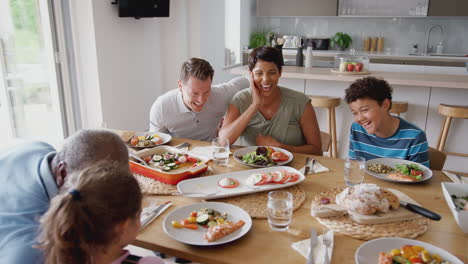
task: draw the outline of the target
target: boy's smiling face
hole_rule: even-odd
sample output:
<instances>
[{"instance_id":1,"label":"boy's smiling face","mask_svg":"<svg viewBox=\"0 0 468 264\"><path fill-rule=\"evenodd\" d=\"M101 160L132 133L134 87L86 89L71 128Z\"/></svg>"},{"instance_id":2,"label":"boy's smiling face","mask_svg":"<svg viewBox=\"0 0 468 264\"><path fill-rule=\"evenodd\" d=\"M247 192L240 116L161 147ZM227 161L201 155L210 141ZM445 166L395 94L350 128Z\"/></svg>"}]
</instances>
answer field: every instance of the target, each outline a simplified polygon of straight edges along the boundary
<instances>
[{"instance_id":1,"label":"boy's smiling face","mask_svg":"<svg viewBox=\"0 0 468 264\"><path fill-rule=\"evenodd\" d=\"M390 104L390 100L386 99L380 104L375 100L368 98L361 98L348 104L354 117L355 122L359 124L365 129L367 133L372 134L377 134L386 133L382 130L384 126L383 123L385 119L389 114Z\"/></svg>"}]
</instances>

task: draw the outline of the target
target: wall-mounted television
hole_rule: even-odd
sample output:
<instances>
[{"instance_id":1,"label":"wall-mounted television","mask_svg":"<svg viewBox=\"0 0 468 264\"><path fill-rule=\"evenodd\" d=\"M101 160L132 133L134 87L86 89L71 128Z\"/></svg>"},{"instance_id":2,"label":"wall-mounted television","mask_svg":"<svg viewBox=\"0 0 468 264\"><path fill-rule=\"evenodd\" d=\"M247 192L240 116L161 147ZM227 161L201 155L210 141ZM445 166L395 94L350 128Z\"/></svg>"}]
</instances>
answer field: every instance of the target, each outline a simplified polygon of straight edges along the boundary
<instances>
[{"instance_id":1,"label":"wall-mounted television","mask_svg":"<svg viewBox=\"0 0 468 264\"><path fill-rule=\"evenodd\" d=\"M170 0L117 0L118 6L118 11L119 17L133 17L137 18L152 17L169 17L169 12Z\"/></svg>"}]
</instances>

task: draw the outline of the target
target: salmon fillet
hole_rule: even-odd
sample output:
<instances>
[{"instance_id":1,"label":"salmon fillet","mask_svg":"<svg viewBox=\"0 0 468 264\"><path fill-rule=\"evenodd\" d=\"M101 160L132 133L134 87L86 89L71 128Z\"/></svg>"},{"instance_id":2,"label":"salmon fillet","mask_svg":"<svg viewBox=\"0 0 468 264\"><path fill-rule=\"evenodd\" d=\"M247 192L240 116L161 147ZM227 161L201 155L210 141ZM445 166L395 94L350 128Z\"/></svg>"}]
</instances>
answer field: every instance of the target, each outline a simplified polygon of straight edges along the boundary
<instances>
[{"instance_id":1,"label":"salmon fillet","mask_svg":"<svg viewBox=\"0 0 468 264\"><path fill-rule=\"evenodd\" d=\"M207 231L204 236L204 239L208 241L208 242L212 242L220 239L233 232L241 227L246 223L240 219L238 222L234 223L226 223L219 225L210 227Z\"/></svg>"},{"instance_id":2,"label":"salmon fillet","mask_svg":"<svg viewBox=\"0 0 468 264\"><path fill-rule=\"evenodd\" d=\"M387 175L387 178L390 179L400 181L405 181L409 182L413 181L417 181L417 179L413 177L397 172L395 172Z\"/></svg>"}]
</instances>

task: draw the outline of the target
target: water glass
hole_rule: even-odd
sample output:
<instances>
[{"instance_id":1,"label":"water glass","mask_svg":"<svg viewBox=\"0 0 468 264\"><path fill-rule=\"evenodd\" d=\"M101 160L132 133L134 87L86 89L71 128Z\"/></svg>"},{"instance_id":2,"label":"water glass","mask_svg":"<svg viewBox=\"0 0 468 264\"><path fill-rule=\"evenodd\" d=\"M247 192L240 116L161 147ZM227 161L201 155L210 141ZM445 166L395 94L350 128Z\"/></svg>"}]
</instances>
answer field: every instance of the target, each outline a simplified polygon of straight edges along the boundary
<instances>
[{"instance_id":1,"label":"water glass","mask_svg":"<svg viewBox=\"0 0 468 264\"><path fill-rule=\"evenodd\" d=\"M268 221L272 230L277 231L287 231L292 220L293 208L293 197L291 193L286 191L272 191L268 193L267 211Z\"/></svg>"},{"instance_id":2,"label":"water glass","mask_svg":"<svg viewBox=\"0 0 468 264\"><path fill-rule=\"evenodd\" d=\"M228 164L230 149L229 140L227 139L216 137L212 142L213 156L213 160L215 164L215 165L222 166L227 166Z\"/></svg>"},{"instance_id":3,"label":"water glass","mask_svg":"<svg viewBox=\"0 0 468 264\"><path fill-rule=\"evenodd\" d=\"M361 184L363 180L365 172L365 159L362 157L347 157L344 164L344 178L346 185L351 186L359 184Z\"/></svg>"}]
</instances>

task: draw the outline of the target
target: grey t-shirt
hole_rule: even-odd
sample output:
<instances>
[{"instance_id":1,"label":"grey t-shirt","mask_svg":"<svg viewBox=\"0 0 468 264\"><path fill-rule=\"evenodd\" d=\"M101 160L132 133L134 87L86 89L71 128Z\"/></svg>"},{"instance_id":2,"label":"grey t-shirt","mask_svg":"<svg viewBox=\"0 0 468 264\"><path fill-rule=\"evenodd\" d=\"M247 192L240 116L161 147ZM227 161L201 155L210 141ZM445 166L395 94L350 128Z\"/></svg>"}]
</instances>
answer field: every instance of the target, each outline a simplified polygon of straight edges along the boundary
<instances>
[{"instance_id":1,"label":"grey t-shirt","mask_svg":"<svg viewBox=\"0 0 468 264\"><path fill-rule=\"evenodd\" d=\"M256 136L259 134L271 136L283 144L298 146L306 144L300 124L300 120L307 104L311 101L305 94L292 90L279 86L281 94L281 106L271 120L266 120L262 114L257 111L252 118L243 133L235 143L239 145L250 146L256 146ZM248 88L237 93L231 101L231 104L238 108L241 114L251 105L252 101L251 90Z\"/></svg>"},{"instance_id":2,"label":"grey t-shirt","mask_svg":"<svg viewBox=\"0 0 468 264\"><path fill-rule=\"evenodd\" d=\"M226 83L212 86L210 97L201 111L196 113L187 108L183 101L182 94L179 89L174 89L158 97L151 107L150 114L150 131L157 131L170 134L171 136L205 141L209 141L213 139L217 136L217 128L227 109L228 104L234 94L245 87L249 87L249 82L246 78L238 77Z\"/></svg>"}]
</instances>

